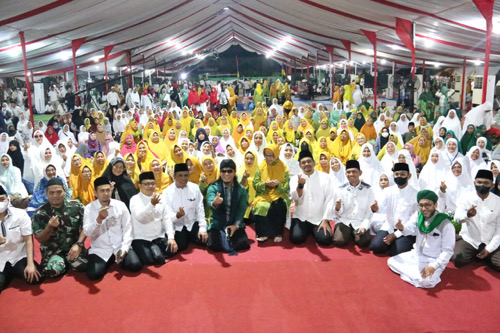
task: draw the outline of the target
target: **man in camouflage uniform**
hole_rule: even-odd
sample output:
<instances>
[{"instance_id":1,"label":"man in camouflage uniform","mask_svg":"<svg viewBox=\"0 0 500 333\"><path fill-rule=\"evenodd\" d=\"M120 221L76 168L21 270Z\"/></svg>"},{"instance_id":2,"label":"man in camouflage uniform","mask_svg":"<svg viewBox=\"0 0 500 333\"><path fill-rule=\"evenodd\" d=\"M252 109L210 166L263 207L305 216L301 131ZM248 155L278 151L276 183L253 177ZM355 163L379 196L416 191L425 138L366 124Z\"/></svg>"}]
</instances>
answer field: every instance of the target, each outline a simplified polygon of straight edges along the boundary
<instances>
[{"instance_id":1,"label":"man in camouflage uniform","mask_svg":"<svg viewBox=\"0 0 500 333\"><path fill-rule=\"evenodd\" d=\"M86 237L83 231L83 222L84 206L77 201L65 199L66 192L62 181L57 178L52 178L48 183L46 189L46 194L49 202L39 208L33 217L33 232L36 238L40 243L40 248L42 256L41 264L43 268L43 272L46 277L55 277L65 273L68 267L73 270L78 271L85 271L87 263L87 251L84 246L84 241Z\"/></svg>"}]
</instances>

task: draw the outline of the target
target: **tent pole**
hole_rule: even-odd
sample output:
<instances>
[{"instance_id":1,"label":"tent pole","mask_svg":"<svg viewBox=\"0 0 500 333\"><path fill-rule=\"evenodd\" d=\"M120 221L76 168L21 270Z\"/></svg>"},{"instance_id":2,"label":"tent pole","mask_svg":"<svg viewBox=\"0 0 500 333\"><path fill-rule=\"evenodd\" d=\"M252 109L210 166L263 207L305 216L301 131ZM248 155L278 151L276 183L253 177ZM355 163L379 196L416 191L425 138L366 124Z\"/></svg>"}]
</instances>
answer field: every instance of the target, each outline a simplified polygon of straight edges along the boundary
<instances>
[{"instance_id":1,"label":"tent pole","mask_svg":"<svg viewBox=\"0 0 500 333\"><path fill-rule=\"evenodd\" d=\"M489 66L491 46L491 40L493 25L493 12L494 0L473 0L474 3L483 16L486 21L486 44L485 53L484 66L482 100L483 105L486 101L487 89L488 76L489 72Z\"/></svg>"},{"instance_id":2,"label":"tent pole","mask_svg":"<svg viewBox=\"0 0 500 333\"><path fill-rule=\"evenodd\" d=\"M26 56L26 47L24 33L23 31L20 31L19 34L20 35L22 52L24 69L25 79L27 91L28 98L28 102L30 114L30 119L33 126L34 126L34 122L33 113L32 103L31 88L28 75L28 70Z\"/></svg>"},{"instance_id":3,"label":"tent pole","mask_svg":"<svg viewBox=\"0 0 500 333\"><path fill-rule=\"evenodd\" d=\"M462 89L461 94L460 107L462 110L463 112L464 106L464 100L465 86L466 64L466 58L464 58L463 61L463 65L462 82Z\"/></svg>"},{"instance_id":4,"label":"tent pole","mask_svg":"<svg viewBox=\"0 0 500 333\"><path fill-rule=\"evenodd\" d=\"M423 62L422 71L422 85L424 88L425 78L425 67L426 63L424 58Z\"/></svg>"},{"instance_id":5,"label":"tent pole","mask_svg":"<svg viewBox=\"0 0 500 333\"><path fill-rule=\"evenodd\" d=\"M127 51L126 56L127 68L130 73L132 71L131 66L130 51ZM127 82L128 88L132 88L132 76L128 76L127 78Z\"/></svg>"}]
</instances>

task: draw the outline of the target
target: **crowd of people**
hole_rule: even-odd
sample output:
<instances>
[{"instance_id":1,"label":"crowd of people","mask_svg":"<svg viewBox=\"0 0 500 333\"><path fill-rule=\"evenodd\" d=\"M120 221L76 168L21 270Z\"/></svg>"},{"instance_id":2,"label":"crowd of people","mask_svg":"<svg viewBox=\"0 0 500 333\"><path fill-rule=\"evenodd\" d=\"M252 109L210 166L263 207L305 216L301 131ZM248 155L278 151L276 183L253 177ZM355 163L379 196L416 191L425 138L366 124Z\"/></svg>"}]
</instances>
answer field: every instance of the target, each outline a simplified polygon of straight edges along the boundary
<instances>
[{"instance_id":1,"label":"crowd of people","mask_svg":"<svg viewBox=\"0 0 500 333\"><path fill-rule=\"evenodd\" d=\"M233 255L250 247L245 227L254 224L257 242L282 242L285 227L293 244L301 244L312 234L320 246L346 246L351 243L390 255L388 266L406 281L418 287L431 288L440 282L440 276L450 260L458 267L479 260L500 271L500 221L497 209L500 205L498 130L491 103L480 105L464 114L459 110L450 109L446 97L443 105L430 106L426 101L413 115L401 106L390 110L384 102L376 109L370 104L355 84L335 88L333 109L321 104L294 106L288 82L256 83L249 111L237 112L238 96L230 86L182 83L183 89L174 81L159 87L136 87L121 95L119 86L112 87L101 107L86 109L59 99L53 102L56 114L45 124L42 120L32 124L23 101L16 98L2 105L0 116L0 217L2 229L0 236L0 291L15 277L34 283L64 274L68 269L85 272L90 280L100 280L114 261L125 270L137 272L145 265L160 265L192 244ZM41 261L34 260L32 234L40 245ZM89 249L84 245L87 237L91 240ZM182 90L191 87L186 97Z\"/></svg>"}]
</instances>

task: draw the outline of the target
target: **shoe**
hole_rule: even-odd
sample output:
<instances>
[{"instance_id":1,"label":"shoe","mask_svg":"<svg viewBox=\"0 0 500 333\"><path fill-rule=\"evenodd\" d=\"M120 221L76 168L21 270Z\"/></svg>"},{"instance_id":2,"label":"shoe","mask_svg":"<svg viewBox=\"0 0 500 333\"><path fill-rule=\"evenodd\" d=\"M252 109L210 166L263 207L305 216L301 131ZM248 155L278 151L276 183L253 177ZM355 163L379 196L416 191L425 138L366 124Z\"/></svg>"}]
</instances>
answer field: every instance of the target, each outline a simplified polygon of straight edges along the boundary
<instances>
[{"instance_id":1,"label":"shoe","mask_svg":"<svg viewBox=\"0 0 500 333\"><path fill-rule=\"evenodd\" d=\"M282 237L283 236L275 236L274 238L274 242L277 243L281 242L283 240Z\"/></svg>"},{"instance_id":2,"label":"shoe","mask_svg":"<svg viewBox=\"0 0 500 333\"><path fill-rule=\"evenodd\" d=\"M259 242L263 242L269 239L268 238L267 236L262 236L264 237L258 237L255 239Z\"/></svg>"}]
</instances>

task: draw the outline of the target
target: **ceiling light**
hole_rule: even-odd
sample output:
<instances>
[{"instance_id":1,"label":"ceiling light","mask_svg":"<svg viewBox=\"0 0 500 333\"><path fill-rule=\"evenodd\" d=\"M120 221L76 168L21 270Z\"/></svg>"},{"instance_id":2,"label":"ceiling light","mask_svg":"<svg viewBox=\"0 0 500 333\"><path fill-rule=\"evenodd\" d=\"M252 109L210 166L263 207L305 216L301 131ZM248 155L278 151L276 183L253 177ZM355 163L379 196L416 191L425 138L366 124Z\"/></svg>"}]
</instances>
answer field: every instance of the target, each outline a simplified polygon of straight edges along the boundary
<instances>
[{"instance_id":1,"label":"ceiling light","mask_svg":"<svg viewBox=\"0 0 500 333\"><path fill-rule=\"evenodd\" d=\"M96 65L95 68L98 69L99 69L99 65Z\"/></svg>"},{"instance_id":2,"label":"ceiling light","mask_svg":"<svg viewBox=\"0 0 500 333\"><path fill-rule=\"evenodd\" d=\"M228 7L224 7L224 10L229 10L229 8Z\"/></svg>"},{"instance_id":3,"label":"ceiling light","mask_svg":"<svg viewBox=\"0 0 500 333\"><path fill-rule=\"evenodd\" d=\"M58 56L59 58L64 61L70 59L72 56L72 52L70 51L63 51L58 54Z\"/></svg>"},{"instance_id":4,"label":"ceiling light","mask_svg":"<svg viewBox=\"0 0 500 333\"><path fill-rule=\"evenodd\" d=\"M180 77L183 81L184 80L187 78L187 74L185 73L181 73Z\"/></svg>"},{"instance_id":5,"label":"ceiling light","mask_svg":"<svg viewBox=\"0 0 500 333\"><path fill-rule=\"evenodd\" d=\"M99 56L96 56L91 59L95 62L98 62L100 58Z\"/></svg>"},{"instance_id":6,"label":"ceiling light","mask_svg":"<svg viewBox=\"0 0 500 333\"><path fill-rule=\"evenodd\" d=\"M20 55L21 53L21 47L17 46L15 47L14 47L8 50L7 53L12 57L16 57Z\"/></svg>"},{"instance_id":7,"label":"ceiling light","mask_svg":"<svg viewBox=\"0 0 500 333\"><path fill-rule=\"evenodd\" d=\"M364 59L362 62L363 65L367 63L366 62Z\"/></svg>"},{"instance_id":8,"label":"ceiling light","mask_svg":"<svg viewBox=\"0 0 500 333\"><path fill-rule=\"evenodd\" d=\"M432 39L426 38L424 42L424 46L427 48L429 48L433 46L434 45L434 41Z\"/></svg>"},{"instance_id":9,"label":"ceiling light","mask_svg":"<svg viewBox=\"0 0 500 333\"><path fill-rule=\"evenodd\" d=\"M440 64L439 63L435 63L434 66L436 68L440 67Z\"/></svg>"},{"instance_id":10,"label":"ceiling light","mask_svg":"<svg viewBox=\"0 0 500 333\"><path fill-rule=\"evenodd\" d=\"M118 68L114 66L113 65L112 70L116 70Z\"/></svg>"},{"instance_id":11,"label":"ceiling light","mask_svg":"<svg viewBox=\"0 0 500 333\"><path fill-rule=\"evenodd\" d=\"M477 60L475 60L474 63L476 66L480 66L482 62L483 61Z\"/></svg>"},{"instance_id":12,"label":"ceiling light","mask_svg":"<svg viewBox=\"0 0 500 333\"><path fill-rule=\"evenodd\" d=\"M387 61L384 59L382 59L381 62L382 65L385 65Z\"/></svg>"}]
</instances>

